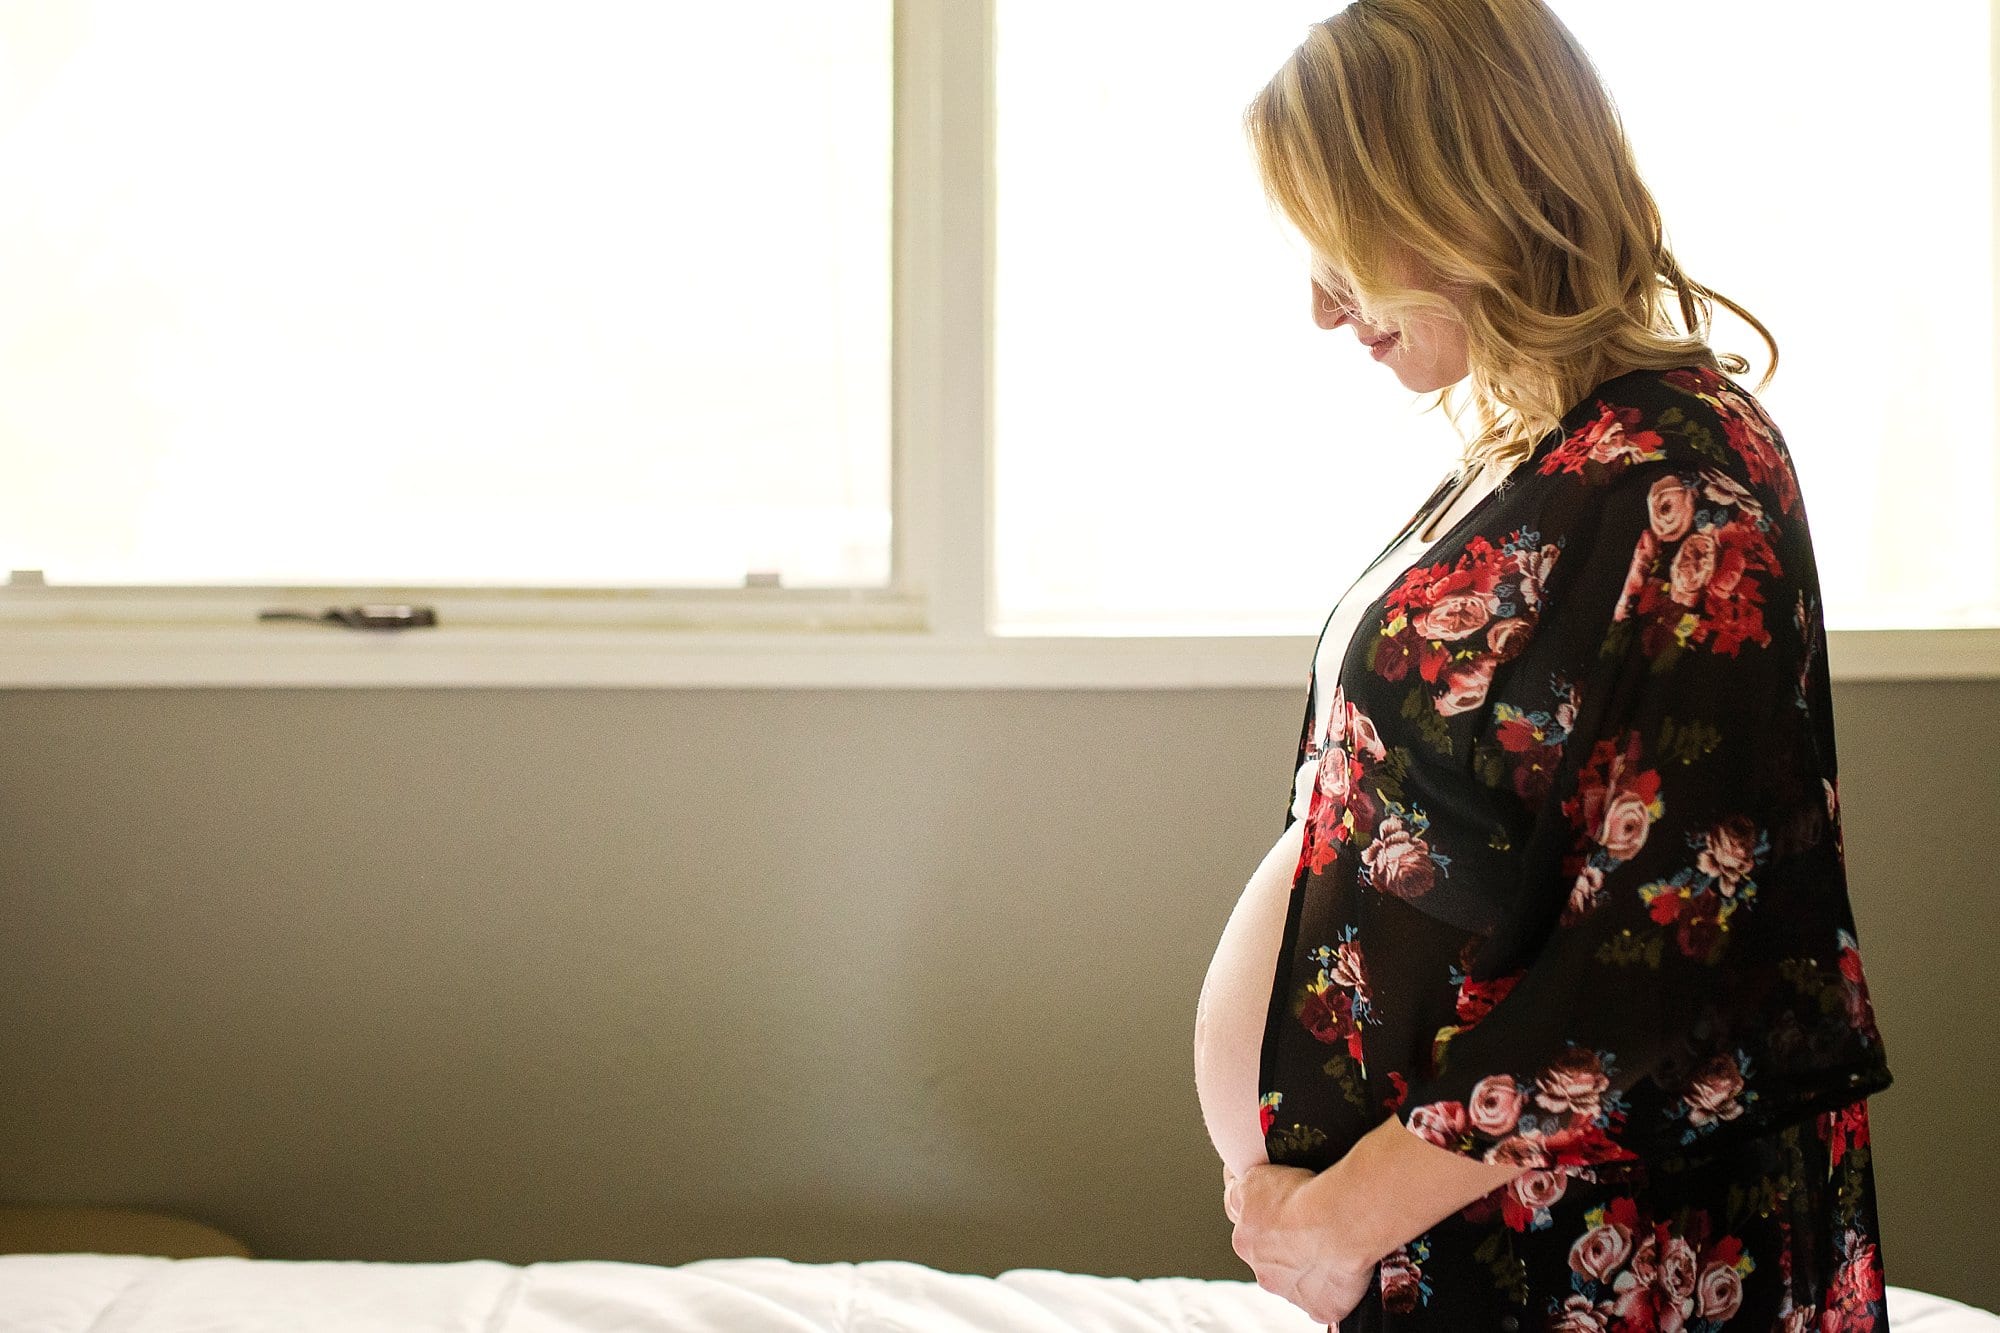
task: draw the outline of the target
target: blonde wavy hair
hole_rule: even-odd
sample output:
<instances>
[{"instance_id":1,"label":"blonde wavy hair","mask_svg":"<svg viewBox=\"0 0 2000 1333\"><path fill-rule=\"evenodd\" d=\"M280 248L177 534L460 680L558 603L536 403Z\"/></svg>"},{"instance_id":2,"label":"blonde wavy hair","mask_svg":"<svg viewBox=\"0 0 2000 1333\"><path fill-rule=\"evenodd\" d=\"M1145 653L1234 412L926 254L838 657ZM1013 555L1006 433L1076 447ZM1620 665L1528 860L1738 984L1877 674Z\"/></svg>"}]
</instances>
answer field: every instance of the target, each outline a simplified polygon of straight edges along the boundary
<instances>
[{"instance_id":1,"label":"blonde wavy hair","mask_svg":"<svg viewBox=\"0 0 2000 1333\"><path fill-rule=\"evenodd\" d=\"M1444 409L1464 443L1464 462L1518 463L1590 388L1622 370L1701 364L1735 376L1748 371L1745 358L1709 347L1712 298L1754 327L1771 354L1759 391L1776 371L1778 350L1771 332L1742 306L1687 276L1668 249L1657 204L1639 176L1619 115L1593 64L1566 26L1539 0L1355 0L1317 24L1245 110L1244 124L1268 200L1294 225L1310 247L1314 279L1376 327L1402 331L1410 315L1425 311L1463 326L1479 433L1468 440L1448 385L1425 410ZM1398 273L1418 279L1455 297L1403 285ZM1669 292L1683 317L1680 330L1669 320Z\"/></svg>"}]
</instances>

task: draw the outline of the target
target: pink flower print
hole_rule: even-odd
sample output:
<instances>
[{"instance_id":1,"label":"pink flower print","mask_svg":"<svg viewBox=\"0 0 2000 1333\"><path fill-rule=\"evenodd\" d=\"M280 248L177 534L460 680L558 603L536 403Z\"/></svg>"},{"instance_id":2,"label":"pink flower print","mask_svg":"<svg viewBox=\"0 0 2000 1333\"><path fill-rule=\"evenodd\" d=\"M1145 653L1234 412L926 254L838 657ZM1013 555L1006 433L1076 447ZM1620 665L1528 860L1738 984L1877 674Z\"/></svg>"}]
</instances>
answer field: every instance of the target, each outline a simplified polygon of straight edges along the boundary
<instances>
[{"instance_id":1,"label":"pink flower print","mask_svg":"<svg viewBox=\"0 0 2000 1333\"><path fill-rule=\"evenodd\" d=\"M1468 1123L1464 1105L1455 1101L1443 1101L1421 1105L1413 1109L1407 1119L1407 1127L1426 1141L1441 1147L1453 1148L1466 1136Z\"/></svg>"},{"instance_id":2,"label":"pink flower print","mask_svg":"<svg viewBox=\"0 0 2000 1333\"><path fill-rule=\"evenodd\" d=\"M1695 507L1693 489L1676 476L1662 476L1654 482L1648 493L1649 523L1652 531L1663 542L1675 541L1685 534L1692 524Z\"/></svg>"},{"instance_id":3,"label":"pink flower print","mask_svg":"<svg viewBox=\"0 0 2000 1333\"><path fill-rule=\"evenodd\" d=\"M1607 1222L1591 1229L1573 1243L1569 1255L1570 1266L1576 1272L1597 1282L1608 1284L1633 1251L1633 1238L1629 1228L1616 1222Z\"/></svg>"},{"instance_id":4,"label":"pink flower print","mask_svg":"<svg viewBox=\"0 0 2000 1333\"><path fill-rule=\"evenodd\" d=\"M1652 821L1663 813L1658 772L1639 765L1640 736L1631 731L1622 743L1605 739L1594 746L1574 793L1561 807L1583 833L1589 834L1615 860L1629 860L1643 845Z\"/></svg>"},{"instance_id":5,"label":"pink flower print","mask_svg":"<svg viewBox=\"0 0 2000 1333\"><path fill-rule=\"evenodd\" d=\"M1536 1102L1547 1110L1592 1120L1599 1114L1602 1095L1609 1089L1609 1079L1597 1054L1580 1048L1572 1048L1548 1067L1537 1081Z\"/></svg>"},{"instance_id":6,"label":"pink flower print","mask_svg":"<svg viewBox=\"0 0 2000 1333\"><path fill-rule=\"evenodd\" d=\"M1348 737L1356 754L1367 757L1370 761L1381 762L1386 759L1387 751L1372 720L1356 705L1349 703L1345 705Z\"/></svg>"},{"instance_id":7,"label":"pink flower print","mask_svg":"<svg viewBox=\"0 0 2000 1333\"><path fill-rule=\"evenodd\" d=\"M1628 860L1635 856L1645 841L1651 822L1649 803L1645 795L1627 788L1619 788L1612 792L1605 806L1598 840L1608 853L1620 861Z\"/></svg>"},{"instance_id":8,"label":"pink flower print","mask_svg":"<svg viewBox=\"0 0 2000 1333\"><path fill-rule=\"evenodd\" d=\"M1725 473L1714 469L1703 469L1701 475L1702 492L1705 498L1715 503L1732 506L1753 523L1762 517L1764 512L1761 504L1750 491Z\"/></svg>"},{"instance_id":9,"label":"pink flower print","mask_svg":"<svg viewBox=\"0 0 2000 1333\"><path fill-rule=\"evenodd\" d=\"M1509 1188L1515 1197L1528 1211L1533 1212L1549 1207L1561 1198L1566 1189L1566 1177L1560 1173L1541 1168L1527 1170L1510 1183Z\"/></svg>"},{"instance_id":10,"label":"pink flower print","mask_svg":"<svg viewBox=\"0 0 2000 1333\"><path fill-rule=\"evenodd\" d=\"M1548 1153L1535 1138L1522 1134L1514 1134L1500 1141L1487 1150L1483 1160L1493 1164L1534 1168L1548 1168L1551 1164Z\"/></svg>"},{"instance_id":11,"label":"pink flower print","mask_svg":"<svg viewBox=\"0 0 2000 1333\"><path fill-rule=\"evenodd\" d=\"M1376 838L1361 854L1369 883L1380 891L1407 899L1419 897L1435 887L1435 869L1426 840L1409 829L1401 817L1392 815L1381 821Z\"/></svg>"},{"instance_id":12,"label":"pink flower print","mask_svg":"<svg viewBox=\"0 0 2000 1333\"><path fill-rule=\"evenodd\" d=\"M1695 607L1700 592L1708 583L1716 568L1717 546L1714 536L1706 529L1689 535L1681 544L1670 565L1670 595L1675 602L1687 607Z\"/></svg>"},{"instance_id":13,"label":"pink flower print","mask_svg":"<svg viewBox=\"0 0 2000 1333\"><path fill-rule=\"evenodd\" d=\"M1563 1307L1554 1317L1549 1326L1551 1333L1605 1333L1608 1328L1606 1311L1596 1306L1586 1297L1573 1294L1567 1298Z\"/></svg>"},{"instance_id":14,"label":"pink flower print","mask_svg":"<svg viewBox=\"0 0 2000 1333\"><path fill-rule=\"evenodd\" d=\"M1444 691L1434 701L1439 714L1452 715L1478 708L1485 700L1495 669L1497 659L1490 655L1481 655L1457 663L1446 669L1443 677Z\"/></svg>"},{"instance_id":15,"label":"pink flower print","mask_svg":"<svg viewBox=\"0 0 2000 1333\"><path fill-rule=\"evenodd\" d=\"M1329 974L1335 983L1354 992L1355 999L1364 1004L1369 1001L1370 995L1364 958L1358 946L1352 940L1340 942L1335 951L1334 962Z\"/></svg>"},{"instance_id":16,"label":"pink flower print","mask_svg":"<svg viewBox=\"0 0 2000 1333\"><path fill-rule=\"evenodd\" d=\"M1479 591L1450 594L1419 613L1411 620L1418 633L1427 639L1454 640L1465 638L1487 623L1491 617L1491 601L1489 596Z\"/></svg>"},{"instance_id":17,"label":"pink flower print","mask_svg":"<svg viewBox=\"0 0 2000 1333\"><path fill-rule=\"evenodd\" d=\"M1637 408L1615 407L1599 402L1597 417L1566 438L1541 465L1540 470L1544 475L1559 471L1581 472L1585 463L1609 463L1625 460L1637 461L1648 456L1662 444L1661 436L1651 430L1627 430L1639 423L1643 415Z\"/></svg>"},{"instance_id":18,"label":"pink flower print","mask_svg":"<svg viewBox=\"0 0 2000 1333\"><path fill-rule=\"evenodd\" d=\"M1355 777L1354 766L1345 749L1337 744L1327 748L1321 756L1317 772L1317 784L1320 792L1333 802L1345 801L1351 789Z\"/></svg>"},{"instance_id":19,"label":"pink flower print","mask_svg":"<svg viewBox=\"0 0 2000 1333\"><path fill-rule=\"evenodd\" d=\"M1856 1244L1846 1260L1836 1271L1828 1290L1826 1306L1820 1317L1821 1333L1871 1333L1877 1326L1875 1308L1884 1298L1884 1276L1876 1247L1871 1241ZM1854 1242L1854 1232L1847 1237L1850 1244Z\"/></svg>"},{"instance_id":20,"label":"pink flower print","mask_svg":"<svg viewBox=\"0 0 2000 1333\"><path fill-rule=\"evenodd\" d=\"M1566 733L1573 729L1580 700L1578 689L1572 684L1558 703L1555 712L1556 723Z\"/></svg>"},{"instance_id":21,"label":"pink flower print","mask_svg":"<svg viewBox=\"0 0 2000 1333\"><path fill-rule=\"evenodd\" d=\"M1744 1089L1744 1079L1739 1063L1733 1055L1721 1054L1711 1058L1695 1071L1683 1092L1683 1097L1689 1108L1687 1117L1691 1124L1701 1126L1738 1117L1744 1109L1738 1098Z\"/></svg>"},{"instance_id":22,"label":"pink flower print","mask_svg":"<svg viewBox=\"0 0 2000 1333\"><path fill-rule=\"evenodd\" d=\"M1710 829L1703 848L1697 856L1697 867L1704 874L1717 878L1720 893L1732 898L1741 884L1748 879L1755 866L1757 828L1746 816L1731 815Z\"/></svg>"},{"instance_id":23,"label":"pink flower print","mask_svg":"<svg viewBox=\"0 0 2000 1333\"><path fill-rule=\"evenodd\" d=\"M1677 1325L1684 1322L1693 1309L1693 1300L1698 1274L1697 1256L1688 1241L1680 1236L1671 1236L1661 1256L1658 1287L1678 1317Z\"/></svg>"},{"instance_id":24,"label":"pink flower print","mask_svg":"<svg viewBox=\"0 0 2000 1333\"><path fill-rule=\"evenodd\" d=\"M1731 1318L1740 1308L1743 1292L1741 1275L1733 1264L1715 1263L1703 1271L1697 1285L1697 1312L1701 1318L1720 1322Z\"/></svg>"},{"instance_id":25,"label":"pink flower print","mask_svg":"<svg viewBox=\"0 0 2000 1333\"><path fill-rule=\"evenodd\" d=\"M1524 617L1512 616L1492 622L1488 627L1486 637L1488 650L1497 661L1507 661L1516 656L1527 644L1530 638L1531 622Z\"/></svg>"},{"instance_id":26,"label":"pink flower print","mask_svg":"<svg viewBox=\"0 0 2000 1333\"><path fill-rule=\"evenodd\" d=\"M1516 1128L1525 1100L1513 1078L1507 1075L1492 1075L1483 1079L1473 1087L1466 1105L1467 1114L1471 1125L1481 1133L1496 1139L1509 1134Z\"/></svg>"},{"instance_id":27,"label":"pink flower print","mask_svg":"<svg viewBox=\"0 0 2000 1333\"><path fill-rule=\"evenodd\" d=\"M1408 1314L1416 1308L1420 1295L1421 1269L1410 1256L1406 1247L1400 1247L1379 1262L1379 1280L1383 1306L1386 1311L1393 1314Z\"/></svg>"},{"instance_id":28,"label":"pink flower print","mask_svg":"<svg viewBox=\"0 0 2000 1333\"><path fill-rule=\"evenodd\" d=\"M1571 925L1587 916L1602 902L1604 895L1603 871L1595 865L1585 863L1573 885L1569 899L1560 918L1560 925Z\"/></svg>"},{"instance_id":29,"label":"pink flower print","mask_svg":"<svg viewBox=\"0 0 2000 1333\"><path fill-rule=\"evenodd\" d=\"M1524 550L1516 554L1517 590L1524 607L1531 611L1537 611L1542 603L1542 593L1561 549L1552 543L1531 551Z\"/></svg>"},{"instance_id":30,"label":"pink flower print","mask_svg":"<svg viewBox=\"0 0 2000 1333\"><path fill-rule=\"evenodd\" d=\"M1621 595L1611 615L1614 621L1627 619L1647 588L1651 572L1659 554L1660 544L1651 528L1641 533L1635 547Z\"/></svg>"}]
</instances>

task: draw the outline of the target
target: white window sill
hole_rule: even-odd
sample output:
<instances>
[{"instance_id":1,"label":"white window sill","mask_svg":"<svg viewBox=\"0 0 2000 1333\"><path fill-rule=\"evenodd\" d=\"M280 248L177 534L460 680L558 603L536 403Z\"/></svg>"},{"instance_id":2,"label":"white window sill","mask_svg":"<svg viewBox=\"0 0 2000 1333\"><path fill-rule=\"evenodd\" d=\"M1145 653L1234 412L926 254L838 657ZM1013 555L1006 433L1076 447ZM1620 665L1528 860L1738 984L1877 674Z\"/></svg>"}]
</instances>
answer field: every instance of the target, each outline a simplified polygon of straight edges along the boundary
<instances>
[{"instance_id":1,"label":"white window sill","mask_svg":"<svg viewBox=\"0 0 2000 1333\"><path fill-rule=\"evenodd\" d=\"M248 627L78 627L16 624L0 626L0 688L234 687L863 688L1201 688L1305 690L1313 635L1116 636L1026 635L951 636L920 630L701 631L586 628L441 628L373 632L277 623ZM1829 669L1835 681L2000 679L2000 628L1830 631Z\"/></svg>"}]
</instances>

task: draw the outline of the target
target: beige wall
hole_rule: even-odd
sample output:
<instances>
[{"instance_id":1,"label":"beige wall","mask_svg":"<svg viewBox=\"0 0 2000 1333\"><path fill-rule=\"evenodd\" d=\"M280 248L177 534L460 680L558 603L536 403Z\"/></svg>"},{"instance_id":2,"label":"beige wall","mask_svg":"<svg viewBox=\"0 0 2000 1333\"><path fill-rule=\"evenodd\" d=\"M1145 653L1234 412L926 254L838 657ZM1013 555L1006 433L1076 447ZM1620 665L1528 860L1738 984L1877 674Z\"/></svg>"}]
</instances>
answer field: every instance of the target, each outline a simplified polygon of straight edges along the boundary
<instances>
[{"instance_id":1,"label":"beige wall","mask_svg":"<svg viewBox=\"0 0 2000 1333\"><path fill-rule=\"evenodd\" d=\"M1199 979L1239 885L1279 830L1301 700L1290 691L117 691L0 692L0 1202L114 1202L176 1210L234 1231L264 1256L406 1259L595 1257L669 1263L716 1255L776 1254L804 1261L897 1257L970 1273L1038 1265L1099 1274L1241 1276L1192 1088L1188 1046ZM1897 1084L1874 1103L1889 1280L2000 1308L1989 1235L2000 1171L1990 1131L2000 1050L1988 983L2000 912L1990 832L2000 825L2000 682L1838 687L1844 814L1862 943Z\"/></svg>"}]
</instances>

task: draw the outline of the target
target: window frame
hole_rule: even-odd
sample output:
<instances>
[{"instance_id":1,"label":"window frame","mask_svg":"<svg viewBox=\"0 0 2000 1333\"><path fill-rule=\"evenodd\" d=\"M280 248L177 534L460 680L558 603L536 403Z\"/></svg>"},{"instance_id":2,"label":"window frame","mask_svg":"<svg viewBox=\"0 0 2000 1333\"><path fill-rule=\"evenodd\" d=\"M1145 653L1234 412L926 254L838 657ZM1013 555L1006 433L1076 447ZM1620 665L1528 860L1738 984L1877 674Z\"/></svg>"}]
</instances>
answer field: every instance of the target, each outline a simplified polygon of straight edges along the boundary
<instances>
[{"instance_id":1,"label":"window frame","mask_svg":"<svg viewBox=\"0 0 2000 1333\"><path fill-rule=\"evenodd\" d=\"M46 587L0 580L0 688L180 687L1305 688L1313 635L1055 635L1008 633L993 628L991 338L994 245L992 0L895 0L892 273L891 574L885 589L483 589L439 587ZM1828 667L1835 680L2000 678L2000 628L1829 630ZM279 606L308 612L376 603L434 606L439 625L405 630L357 630L292 621L258 622L258 611ZM2000 22L1995 22L1995 68L2000 70Z\"/></svg>"}]
</instances>

